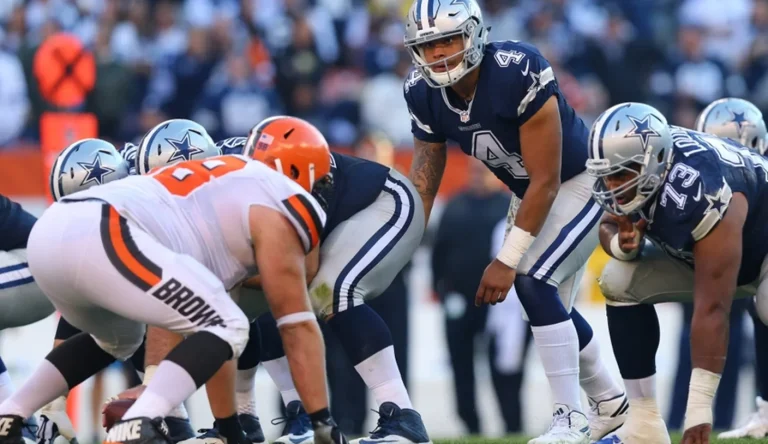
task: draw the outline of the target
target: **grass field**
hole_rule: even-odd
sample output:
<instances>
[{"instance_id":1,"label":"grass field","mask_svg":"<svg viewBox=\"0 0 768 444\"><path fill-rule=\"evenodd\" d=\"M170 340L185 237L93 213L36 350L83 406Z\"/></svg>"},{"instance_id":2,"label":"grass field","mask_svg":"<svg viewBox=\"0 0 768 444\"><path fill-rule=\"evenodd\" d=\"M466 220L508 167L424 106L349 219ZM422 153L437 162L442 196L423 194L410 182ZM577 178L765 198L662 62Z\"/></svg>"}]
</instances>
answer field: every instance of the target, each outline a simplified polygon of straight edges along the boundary
<instances>
[{"instance_id":1,"label":"grass field","mask_svg":"<svg viewBox=\"0 0 768 444\"><path fill-rule=\"evenodd\" d=\"M468 437L463 439L449 440L439 440L441 439L434 440L435 444L526 444L530 438L521 436L511 436L506 438L496 439L490 439L479 437ZM719 440L713 439L709 442L712 444L754 444L762 442L768 442L768 439L745 439ZM679 443L682 436L681 434L672 434L672 443L675 444Z\"/></svg>"}]
</instances>

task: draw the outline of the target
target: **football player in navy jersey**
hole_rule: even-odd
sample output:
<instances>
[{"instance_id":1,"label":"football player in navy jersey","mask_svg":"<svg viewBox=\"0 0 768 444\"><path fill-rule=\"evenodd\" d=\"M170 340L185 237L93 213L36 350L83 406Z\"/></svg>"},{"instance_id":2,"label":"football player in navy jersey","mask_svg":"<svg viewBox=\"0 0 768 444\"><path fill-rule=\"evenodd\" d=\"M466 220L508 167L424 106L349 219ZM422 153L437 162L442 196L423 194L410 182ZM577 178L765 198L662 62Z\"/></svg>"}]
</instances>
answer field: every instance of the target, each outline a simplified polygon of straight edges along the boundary
<instances>
[{"instance_id":1,"label":"football player in navy jersey","mask_svg":"<svg viewBox=\"0 0 768 444\"><path fill-rule=\"evenodd\" d=\"M410 177L422 197L427 217L431 210L446 163L446 140L455 141L465 153L482 161L522 201L516 214L512 214L504 246L485 271L476 295L476 304L503 302L513 283L532 327L533 335L555 398L554 414L550 430L530 443L586 443L599 438L623 424L627 407L626 395L604 367L590 325L571 307L587 260L597 244L597 226L602 211L589 195L594 180L586 172L588 129L560 92L553 69L534 46L516 41L486 43L489 31L483 24L482 14L476 0L414 0L407 17L405 43L416 67L405 81L404 94L412 119L415 152ZM579 382L590 399L589 421L582 411Z\"/></svg>"},{"instance_id":2,"label":"football player in navy jersey","mask_svg":"<svg viewBox=\"0 0 768 444\"><path fill-rule=\"evenodd\" d=\"M726 137L738 141L746 147L764 156L768 143L768 133L761 111L753 104L745 100L737 98L723 98L713 102L704 109L697 119L695 130L722 137ZM768 436L768 327L758 318L754 309L751 313L754 321L754 336L756 360L755 370L759 395L756 399L757 409L742 425L735 429L718 434L718 439L732 439L748 437L755 438L764 438Z\"/></svg>"},{"instance_id":3,"label":"football player in navy jersey","mask_svg":"<svg viewBox=\"0 0 768 444\"><path fill-rule=\"evenodd\" d=\"M368 443L383 442L407 444L430 442L420 415L414 409L397 365L391 333L385 322L365 301L378 296L387 289L401 269L409 262L423 235L424 225L423 207L415 189L408 179L395 170L377 163L338 153L332 153L331 166L332 181L319 189L316 198L326 207L327 221L320 239L319 262L314 276L308 277L310 297L317 314L337 336L350 360L370 390L379 408L378 428L369 436L353 442ZM309 141L305 129L312 126L300 119L279 116L267 119L253 128L241 153L262 161L287 174L295 170L291 164L301 153L300 147ZM262 362L281 392L288 416L283 436L277 442L288 444L305 442L300 420L302 410L290 377L289 368L271 314L259 317L258 323L261 334ZM220 144L223 152L235 141ZM300 182L311 178L293 177Z\"/></svg>"},{"instance_id":4,"label":"football player in navy jersey","mask_svg":"<svg viewBox=\"0 0 768 444\"><path fill-rule=\"evenodd\" d=\"M608 301L607 312L612 344L630 399L629 417L624 425L601 443L669 443L669 437L655 400L655 354L659 344L659 324L653 304L674 301L694 301L694 311L691 328L692 371L684 428L683 444L708 443L712 425L712 405L726 358L728 335L729 309L732 298L757 294L756 305L762 319L766 319L766 288L761 283L768 254L768 228L763 222L768 215L768 161L757 152L751 151L737 141L668 125L664 116L651 106L635 103L625 103L610 108L597 119L591 131L588 170L596 179L592 195L608 213L601 223L600 240L603 247L613 258L605 267L600 278L600 287Z\"/></svg>"}]
</instances>

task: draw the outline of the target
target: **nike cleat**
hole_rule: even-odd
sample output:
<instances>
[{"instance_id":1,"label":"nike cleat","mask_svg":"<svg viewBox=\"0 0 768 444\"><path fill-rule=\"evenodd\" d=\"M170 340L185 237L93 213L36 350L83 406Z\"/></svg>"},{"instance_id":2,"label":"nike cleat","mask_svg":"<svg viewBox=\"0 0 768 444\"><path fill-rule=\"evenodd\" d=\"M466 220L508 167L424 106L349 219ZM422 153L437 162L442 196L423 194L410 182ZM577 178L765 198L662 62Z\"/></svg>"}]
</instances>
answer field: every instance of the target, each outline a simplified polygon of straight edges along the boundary
<instances>
[{"instance_id":1,"label":"nike cleat","mask_svg":"<svg viewBox=\"0 0 768 444\"><path fill-rule=\"evenodd\" d=\"M385 402L380 407L378 412L379 418L376 428L372 431L370 436L350 441L353 444L370 444L383 443L408 444L431 443L421 417L419 413L412 409L403 409L391 402Z\"/></svg>"},{"instance_id":2,"label":"nike cleat","mask_svg":"<svg viewBox=\"0 0 768 444\"><path fill-rule=\"evenodd\" d=\"M312 444L314 441L314 433L309 416L304 409L300 401L291 401L286 408L286 416L272 420L273 425L285 424L281 436L273 442L277 444Z\"/></svg>"}]
</instances>

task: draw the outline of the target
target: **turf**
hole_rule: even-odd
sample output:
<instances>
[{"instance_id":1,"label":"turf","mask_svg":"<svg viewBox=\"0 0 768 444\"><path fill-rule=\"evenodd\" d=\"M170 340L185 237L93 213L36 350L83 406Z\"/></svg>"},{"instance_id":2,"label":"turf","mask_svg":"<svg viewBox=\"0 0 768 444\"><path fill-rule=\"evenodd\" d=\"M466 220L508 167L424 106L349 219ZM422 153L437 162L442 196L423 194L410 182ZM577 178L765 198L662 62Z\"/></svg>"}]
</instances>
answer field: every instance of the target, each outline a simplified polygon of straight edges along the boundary
<instances>
[{"instance_id":1,"label":"turf","mask_svg":"<svg viewBox=\"0 0 768 444\"><path fill-rule=\"evenodd\" d=\"M460 439L438 439L434 440L434 444L527 444L529 437L516 435L503 438L495 439L491 439L480 437L468 437ZM720 440L714 439L714 435L709 444L714 444L718 443L723 444L755 444L768 442L768 440L763 439L759 440L755 439L742 439ZM672 443L675 444L679 443L682 435L678 434L672 434Z\"/></svg>"}]
</instances>

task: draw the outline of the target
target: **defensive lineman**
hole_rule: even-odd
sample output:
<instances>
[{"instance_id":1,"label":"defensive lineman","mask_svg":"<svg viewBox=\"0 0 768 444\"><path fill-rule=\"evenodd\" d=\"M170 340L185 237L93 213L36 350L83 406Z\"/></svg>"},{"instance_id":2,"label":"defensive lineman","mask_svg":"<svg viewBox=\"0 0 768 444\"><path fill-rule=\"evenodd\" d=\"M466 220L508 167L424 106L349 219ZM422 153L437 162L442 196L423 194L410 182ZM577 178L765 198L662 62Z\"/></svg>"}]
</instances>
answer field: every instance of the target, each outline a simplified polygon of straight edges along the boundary
<instances>
[{"instance_id":1,"label":"defensive lineman","mask_svg":"<svg viewBox=\"0 0 768 444\"><path fill-rule=\"evenodd\" d=\"M560 92L551 67L534 46L514 41L486 43L488 33L476 0L446 1L414 0L407 17L405 45L417 67L405 81L405 97L411 114L415 148L410 177L423 199L428 218L445 167L447 138L458 142L464 152L484 162L522 201L501 252L486 270L476 296L476 304L502 302L513 282L531 325L537 346L554 395L555 407L550 430L530 443L585 443L601 437L622 424L627 410L626 396L601 363L598 344L592 340L592 328L571 306L587 259L597 245L597 224L601 211L589 194L594 181L585 171L588 130ZM579 381L586 392L592 406L589 423L582 412Z\"/></svg>"},{"instance_id":2,"label":"defensive lineman","mask_svg":"<svg viewBox=\"0 0 768 444\"><path fill-rule=\"evenodd\" d=\"M311 232L323 226L325 215L308 192L255 161L227 156L166 167L151 176L130 178L69 196L50 207L30 236L30 265L42 288L65 318L89 334L78 334L53 350L24 387L0 406L1 420L9 424L0 442L18 442L22 418L119 357L124 358L133 353L143 339L144 324L156 325L189 335L160 365L154 380L107 437L111 442L167 441L161 417L189 396L226 361L240 354L247 339L248 322L225 291L259 266L294 369L297 385L312 415L317 439L327 442L345 441L336 429L327 409L321 338L308 304L303 274L303 255L317 243ZM234 195L222 191L232 188L231 181L248 186L252 192ZM217 214L217 222L204 215Z\"/></svg>"},{"instance_id":3,"label":"defensive lineman","mask_svg":"<svg viewBox=\"0 0 768 444\"><path fill-rule=\"evenodd\" d=\"M653 304L672 301L695 301L691 332L692 372L684 428L683 444L708 443L712 420L712 404L726 357L729 307L732 297L757 293L758 308L766 290L760 286L768 250L768 230L763 222L768 215L768 160L735 141L668 125L665 117L649 105L626 103L611 107L596 120L591 132L588 171L597 178L593 192L594 198L609 212L601 223L600 239L604 249L614 258L606 266L600 279L600 287L609 302L607 312L612 343L630 400L629 417L625 425L601 442L608 443L664 443L670 441L655 400L655 355L659 342L659 326ZM645 236L653 245L642 244Z\"/></svg>"}]
</instances>

